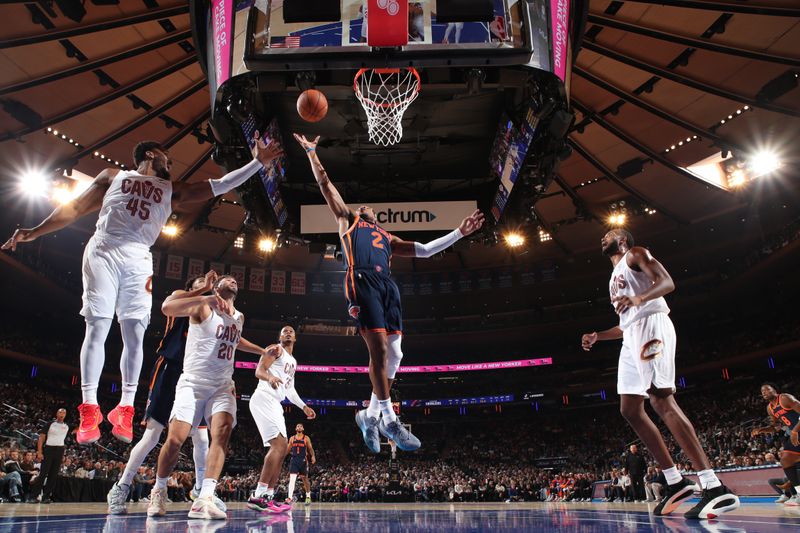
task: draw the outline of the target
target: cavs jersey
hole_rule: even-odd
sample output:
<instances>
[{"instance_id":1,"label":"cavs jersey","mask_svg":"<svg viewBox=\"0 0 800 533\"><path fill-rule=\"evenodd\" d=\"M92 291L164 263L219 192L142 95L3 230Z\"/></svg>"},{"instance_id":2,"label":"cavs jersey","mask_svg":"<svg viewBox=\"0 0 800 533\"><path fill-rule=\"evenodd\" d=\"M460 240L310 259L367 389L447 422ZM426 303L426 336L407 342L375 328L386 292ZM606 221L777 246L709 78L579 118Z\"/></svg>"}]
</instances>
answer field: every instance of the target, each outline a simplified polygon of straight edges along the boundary
<instances>
[{"instance_id":1,"label":"cavs jersey","mask_svg":"<svg viewBox=\"0 0 800 533\"><path fill-rule=\"evenodd\" d=\"M213 308L208 318L199 324L190 323L188 330L183 370L183 375L211 382L223 382L232 380L234 365L234 355L241 337L244 319L243 314L235 310L233 316L222 314Z\"/></svg>"},{"instance_id":2,"label":"cavs jersey","mask_svg":"<svg viewBox=\"0 0 800 533\"><path fill-rule=\"evenodd\" d=\"M633 296L642 294L654 284L645 273L636 271L630 268L627 263L627 252L613 269L609 285L611 301L613 307L615 298L622 296ZM670 309L663 297L659 297L635 307L631 307L619 314L620 318L619 326L623 331L631 324L645 317L658 313L669 313Z\"/></svg>"}]
</instances>

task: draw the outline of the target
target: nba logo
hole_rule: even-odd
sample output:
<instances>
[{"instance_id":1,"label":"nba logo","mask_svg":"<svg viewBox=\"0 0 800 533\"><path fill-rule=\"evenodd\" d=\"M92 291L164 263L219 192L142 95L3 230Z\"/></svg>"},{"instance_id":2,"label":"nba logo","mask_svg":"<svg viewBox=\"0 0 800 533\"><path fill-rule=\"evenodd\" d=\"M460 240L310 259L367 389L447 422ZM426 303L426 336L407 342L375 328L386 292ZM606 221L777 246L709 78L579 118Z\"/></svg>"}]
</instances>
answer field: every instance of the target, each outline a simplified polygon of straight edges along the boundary
<instances>
[{"instance_id":1,"label":"nba logo","mask_svg":"<svg viewBox=\"0 0 800 533\"><path fill-rule=\"evenodd\" d=\"M360 311L360 306L351 306L348 311L351 317L355 319L358 319Z\"/></svg>"}]
</instances>

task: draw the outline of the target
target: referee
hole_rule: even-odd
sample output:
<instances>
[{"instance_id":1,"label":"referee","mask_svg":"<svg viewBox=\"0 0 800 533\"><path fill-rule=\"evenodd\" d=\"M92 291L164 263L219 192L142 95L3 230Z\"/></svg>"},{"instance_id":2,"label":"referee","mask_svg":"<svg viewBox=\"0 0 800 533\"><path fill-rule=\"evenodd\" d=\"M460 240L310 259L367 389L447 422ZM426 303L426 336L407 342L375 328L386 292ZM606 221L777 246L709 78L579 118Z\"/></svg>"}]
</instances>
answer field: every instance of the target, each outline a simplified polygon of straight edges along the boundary
<instances>
[{"instance_id":1,"label":"referee","mask_svg":"<svg viewBox=\"0 0 800 533\"><path fill-rule=\"evenodd\" d=\"M44 484L41 504L51 504L51 497L62 462L65 448L65 440L69 431L69 427L64 421L67 413L65 408L60 408L56 414L56 418L50 422L43 425L40 431L37 446L37 460L41 462L40 473L31 488L30 503L36 503L36 499Z\"/></svg>"}]
</instances>

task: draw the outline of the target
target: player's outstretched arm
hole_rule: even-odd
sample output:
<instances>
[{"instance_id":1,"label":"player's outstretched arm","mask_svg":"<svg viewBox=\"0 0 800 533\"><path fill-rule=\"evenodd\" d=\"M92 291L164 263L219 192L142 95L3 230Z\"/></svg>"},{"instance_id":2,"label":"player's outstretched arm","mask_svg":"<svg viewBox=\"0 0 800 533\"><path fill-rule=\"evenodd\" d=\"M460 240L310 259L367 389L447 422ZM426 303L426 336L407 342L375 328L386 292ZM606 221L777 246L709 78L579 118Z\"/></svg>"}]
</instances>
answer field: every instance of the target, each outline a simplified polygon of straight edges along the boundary
<instances>
[{"instance_id":1,"label":"player's outstretched arm","mask_svg":"<svg viewBox=\"0 0 800 533\"><path fill-rule=\"evenodd\" d=\"M266 349L259 346L251 342L243 337L241 337L238 345L237 350L255 354L262 355L265 353Z\"/></svg>"},{"instance_id":2,"label":"player's outstretched arm","mask_svg":"<svg viewBox=\"0 0 800 533\"><path fill-rule=\"evenodd\" d=\"M205 276L204 285L201 287L187 291L183 290L175 290L164 302L171 301L178 299L183 299L197 297L211 291L218 277L217 273L211 269Z\"/></svg>"},{"instance_id":3,"label":"player's outstretched arm","mask_svg":"<svg viewBox=\"0 0 800 533\"><path fill-rule=\"evenodd\" d=\"M348 206L346 205L338 191L332 183L329 178L316 153L316 148L320 137L318 136L312 141L308 140L304 135L294 134L294 137L306 152L315 178L326 201L329 207L339 223L347 225L348 220L352 213Z\"/></svg>"},{"instance_id":4,"label":"player's outstretched arm","mask_svg":"<svg viewBox=\"0 0 800 533\"><path fill-rule=\"evenodd\" d=\"M675 285L671 277L662 264L653 257L647 249L638 246L630 249L626 257L629 267L642 272L652 281L653 285L642 294L631 296L621 296L614 299L615 309L618 314L622 313L631 307L639 306L646 302L670 293L675 289Z\"/></svg>"},{"instance_id":5,"label":"player's outstretched arm","mask_svg":"<svg viewBox=\"0 0 800 533\"><path fill-rule=\"evenodd\" d=\"M415 242L405 241L393 235L391 243L392 247L392 254L400 256L428 258L446 249L462 238L473 233L482 227L484 220L484 214L479 210L475 210L472 214L465 218L456 229L444 236L425 244Z\"/></svg>"},{"instance_id":6,"label":"player's outstretched arm","mask_svg":"<svg viewBox=\"0 0 800 533\"><path fill-rule=\"evenodd\" d=\"M202 322L210 316L212 309L224 314L230 314L232 311L228 302L215 293L207 296L196 296L189 298L177 298L169 297L162 303L162 311L166 316L177 317L189 317L198 322Z\"/></svg>"},{"instance_id":7,"label":"player's outstretched arm","mask_svg":"<svg viewBox=\"0 0 800 533\"><path fill-rule=\"evenodd\" d=\"M16 230L12 236L2 245L2 249L15 251L18 243L32 241L39 237L64 228L85 215L97 210L101 207L104 196L114 176L118 173L118 169L105 169L97 176L86 190L69 203L56 207L47 218L34 228L21 228Z\"/></svg>"},{"instance_id":8,"label":"player's outstretched arm","mask_svg":"<svg viewBox=\"0 0 800 533\"><path fill-rule=\"evenodd\" d=\"M586 351L590 351L593 346L597 341L614 340L619 339L623 337L623 333L619 326L614 326L612 328L598 332L587 333L583 335L581 340L582 348Z\"/></svg>"},{"instance_id":9,"label":"player's outstretched arm","mask_svg":"<svg viewBox=\"0 0 800 533\"><path fill-rule=\"evenodd\" d=\"M220 178L201 181L189 184L177 183L175 187L172 199L173 208L182 204L205 201L224 194L243 184L262 167L266 167L283 153L275 141L265 142L257 130L254 134L255 145L252 152L254 157L252 161L238 169L232 171Z\"/></svg>"}]
</instances>

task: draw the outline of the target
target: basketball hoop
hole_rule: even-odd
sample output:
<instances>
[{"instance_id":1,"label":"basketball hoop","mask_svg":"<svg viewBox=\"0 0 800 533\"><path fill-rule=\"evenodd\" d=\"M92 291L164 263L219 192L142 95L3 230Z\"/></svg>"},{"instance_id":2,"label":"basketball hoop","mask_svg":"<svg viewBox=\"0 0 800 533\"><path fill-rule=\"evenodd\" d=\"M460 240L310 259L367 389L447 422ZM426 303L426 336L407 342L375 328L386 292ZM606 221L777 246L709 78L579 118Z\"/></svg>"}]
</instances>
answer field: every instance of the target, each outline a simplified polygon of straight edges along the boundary
<instances>
[{"instance_id":1,"label":"basketball hoop","mask_svg":"<svg viewBox=\"0 0 800 533\"><path fill-rule=\"evenodd\" d=\"M362 68L356 74L354 80L354 91L366 113L369 137L371 141L378 145L387 146L395 144L401 140L403 132L402 127L403 114L409 106L418 96L421 84L418 72L413 68L396 68L370 69Z\"/></svg>"}]
</instances>

